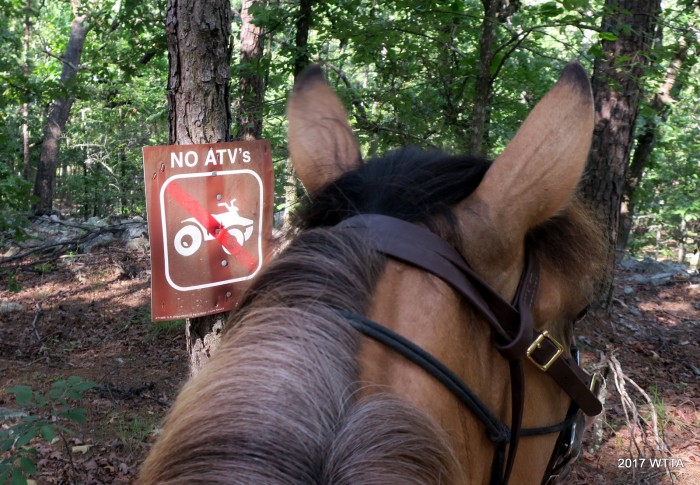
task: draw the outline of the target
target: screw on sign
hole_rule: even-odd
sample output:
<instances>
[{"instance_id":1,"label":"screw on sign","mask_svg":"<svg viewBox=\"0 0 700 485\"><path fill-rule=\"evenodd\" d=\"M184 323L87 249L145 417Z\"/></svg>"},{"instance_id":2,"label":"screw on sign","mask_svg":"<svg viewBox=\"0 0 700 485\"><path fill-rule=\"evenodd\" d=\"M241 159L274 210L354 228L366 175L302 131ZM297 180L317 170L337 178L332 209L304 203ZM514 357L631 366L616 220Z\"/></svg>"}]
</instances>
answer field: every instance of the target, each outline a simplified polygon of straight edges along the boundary
<instances>
[{"instance_id":1,"label":"screw on sign","mask_svg":"<svg viewBox=\"0 0 700 485\"><path fill-rule=\"evenodd\" d=\"M152 314L154 320L195 317L230 310L248 281L258 273L269 253L272 223L273 176L269 145L268 141L256 141L199 145L144 147L144 169L151 250L152 278Z\"/></svg>"}]
</instances>

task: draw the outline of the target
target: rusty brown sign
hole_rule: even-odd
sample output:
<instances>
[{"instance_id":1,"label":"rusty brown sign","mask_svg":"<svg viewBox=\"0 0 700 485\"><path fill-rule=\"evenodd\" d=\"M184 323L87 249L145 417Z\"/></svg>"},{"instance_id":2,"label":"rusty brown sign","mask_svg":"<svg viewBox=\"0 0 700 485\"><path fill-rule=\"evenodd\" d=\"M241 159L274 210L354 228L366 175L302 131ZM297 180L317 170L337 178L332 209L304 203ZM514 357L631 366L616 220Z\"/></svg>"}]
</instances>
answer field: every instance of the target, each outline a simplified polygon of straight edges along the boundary
<instances>
[{"instance_id":1,"label":"rusty brown sign","mask_svg":"<svg viewBox=\"0 0 700 485\"><path fill-rule=\"evenodd\" d=\"M144 171L152 270L152 317L153 321L197 317L231 310L249 280L259 272L268 254L271 235L274 187L270 146L268 141L253 141L195 145L179 145L143 147Z\"/></svg>"}]
</instances>

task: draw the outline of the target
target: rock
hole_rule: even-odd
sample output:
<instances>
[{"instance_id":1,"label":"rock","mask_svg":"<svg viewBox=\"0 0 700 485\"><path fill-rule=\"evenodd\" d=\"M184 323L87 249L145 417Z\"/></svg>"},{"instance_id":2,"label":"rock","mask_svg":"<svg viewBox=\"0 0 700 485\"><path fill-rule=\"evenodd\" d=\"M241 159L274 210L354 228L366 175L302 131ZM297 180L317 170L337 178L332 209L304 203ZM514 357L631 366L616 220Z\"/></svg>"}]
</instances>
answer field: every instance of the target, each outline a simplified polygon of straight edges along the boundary
<instances>
[{"instance_id":1,"label":"rock","mask_svg":"<svg viewBox=\"0 0 700 485\"><path fill-rule=\"evenodd\" d=\"M692 364L687 362L685 364L696 376L700 376L700 369Z\"/></svg>"},{"instance_id":2,"label":"rock","mask_svg":"<svg viewBox=\"0 0 700 485\"><path fill-rule=\"evenodd\" d=\"M653 275L649 279L650 283L655 286L660 286L669 283L674 280L674 273L662 273Z\"/></svg>"},{"instance_id":3,"label":"rock","mask_svg":"<svg viewBox=\"0 0 700 485\"><path fill-rule=\"evenodd\" d=\"M95 216L89 218L86 222L89 226L90 225L98 227L103 227L108 225L108 221L105 219L101 219Z\"/></svg>"},{"instance_id":4,"label":"rock","mask_svg":"<svg viewBox=\"0 0 700 485\"><path fill-rule=\"evenodd\" d=\"M17 312L25 310L22 305L16 302L6 301L2 301L0 304L0 314L10 313Z\"/></svg>"},{"instance_id":5,"label":"rock","mask_svg":"<svg viewBox=\"0 0 700 485\"><path fill-rule=\"evenodd\" d=\"M114 242L116 238L112 233L106 232L99 235L93 239L85 243L82 248L85 253L88 253L100 248L108 246Z\"/></svg>"},{"instance_id":6,"label":"rock","mask_svg":"<svg viewBox=\"0 0 700 485\"><path fill-rule=\"evenodd\" d=\"M620 264L622 268L639 273L655 274L662 273L687 273L687 269L684 264L665 261L657 261L645 256L642 260L637 260L628 256L625 256Z\"/></svg>"},{"instance_id":7,"label":"rock","mask_svg":"<svg viewBox=\"0 0 700 485\"><path fill-rule=\"evenodd\" d=\"M636 307L634 306L630 306L629 309L629 313L637 317L641 317L642 316L642 312Z\"/></svg>"},{"instance_id":8,"label":"rock","mask_svg":"<svg viewBox=\"0 0 700 485\"><path fill-rule=\"evenodd\" d=\"M127 242L125 246L126 250L142 253L144 254L147 253L150 247L150 241L145 237L137 237L139 238L132 239Z\"/></svg>"},{"instance_id":9,"label":"rock","mask_svg":"<svg viewBox=\"0 0 700 485\"><path fill-rule=\"evenodd\" d=\"M620 264L625 269L634 273L627 277L628 281L640 285L646 285L661 286L676 281L686 281L691 277L684 265L679 263L655 261L647 257L640 261L626 256ZM625 288L625 294L632 294L627 292Z\"/></svg>"},{"instance_id":10,"label":"rock","mask_svg":"<svg viewBox=\"0 0 700 485\"><path fill-rule=\"evenodd\" d=\"M135 239L140 238L145 235L147 236L147 227L145 223L139 224L132 224L123 232L122 237L122 241L129 241Z\"/></svg>"},{"instance_id":11,"label":"rock","mask_svg":"<svg viewBox=\"0 0 700 485\"><path fill-rule=\"evenodd\" d=\"M648 276L641 274L634 273L629 279L632 283L643 285L647 285L651 283L651 278Z\"/></svg>"},{"instance_id":12,"label":"rock","mask_svg":"<svg viewBox=\"0 0 700 485\"><path fill-rule=\"evenodd\" d=\"M663 264L645 256L641 261L628 256L625 256L620 264L624 269L636 272L653 273L661 272L665 270Z\"/></svg>"},{"instance_id":13,"label":"rock","mask_svg":"<svg viewBox=\"0 0 700 485\"><path fill-rule=\"evenodd\" d=\"M0 422L5 421L10 421L22 419L28 417L28 414L22 410L7 408L0 407Z\"/></svg>"},{"instance_id":14,"label":"rock","mask_svg":"<svg viewBox=\"0 0 700 485\"><path fill-rule=\"evenodd\" d=\"M625 288L624 286L623 293L626 295L630 295L634 293L634 288L630 287L631 286L626 286Z\"/></svg>"}]
</instances>

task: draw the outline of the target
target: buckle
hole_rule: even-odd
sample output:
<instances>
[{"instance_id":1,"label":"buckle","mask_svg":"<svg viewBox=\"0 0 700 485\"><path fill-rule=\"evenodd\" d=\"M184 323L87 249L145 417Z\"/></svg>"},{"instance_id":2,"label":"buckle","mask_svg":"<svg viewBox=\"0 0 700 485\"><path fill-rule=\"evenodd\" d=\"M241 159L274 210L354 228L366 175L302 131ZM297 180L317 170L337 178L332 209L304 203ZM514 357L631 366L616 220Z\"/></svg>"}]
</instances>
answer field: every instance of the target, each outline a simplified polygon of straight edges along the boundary
<instances>
[{"instance_id":1,"label":"buckle","mask_svg":"<svg viewBox=\"0 0 700 485\"><path fill-rule=\"evenodd\" d=\"M564 346L551 336L548 331L544 330L528 348L526 355L531 362L542 371L546 372L557 359L564 353ZM556 349L556 351L545 364L541 364L534 359L532 355L537 349L541 348L541 343L546 340L549 341Z\"/></svg>"}]
</instances>

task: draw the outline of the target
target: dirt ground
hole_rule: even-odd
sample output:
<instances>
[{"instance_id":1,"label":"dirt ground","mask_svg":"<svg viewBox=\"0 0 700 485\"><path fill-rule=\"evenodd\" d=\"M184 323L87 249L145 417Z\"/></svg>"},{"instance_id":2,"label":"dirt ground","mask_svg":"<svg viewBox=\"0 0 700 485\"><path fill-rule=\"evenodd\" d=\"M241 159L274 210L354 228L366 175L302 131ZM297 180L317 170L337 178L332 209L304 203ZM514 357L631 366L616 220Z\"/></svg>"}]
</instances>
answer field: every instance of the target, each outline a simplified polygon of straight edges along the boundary
<instances>
[{"instance_id":1,"label":"dirt ground","mask_svg":"<svg viewBox=\"0 0 700 485\"><path fill-rule=\"evenodd\" d=\"M0 409L16 408L13 395L3 390L22 383L46 394L54 381L76 375L97 383L74 405L88 409L86 424L64 423L75 432L51 443L36 437L30 445L38 450L38 472L33 478L39 484L110 484L131 483L154 438L152 434L187 374L183 322L156 324L150 322L150 277L148 255L113 246L88 254L68 254L19 260L0 266L0 302L20 304L0 315ZM578 329L585 367L607 373L606 414L597 421L598 436L588 432L583 453L566 481L572 484L700 484L700 277L677 279L663 285L637 284L629 271L619 270L613 313L611 317L591 316ZM619 363L617 377L622 380L641 422L630 441L630 428L611 367L612 355ZM652 408L657 412L659 445L654 444ZM651 405L624 375L646 392Z\"/></svg>"}]
</instances>

